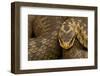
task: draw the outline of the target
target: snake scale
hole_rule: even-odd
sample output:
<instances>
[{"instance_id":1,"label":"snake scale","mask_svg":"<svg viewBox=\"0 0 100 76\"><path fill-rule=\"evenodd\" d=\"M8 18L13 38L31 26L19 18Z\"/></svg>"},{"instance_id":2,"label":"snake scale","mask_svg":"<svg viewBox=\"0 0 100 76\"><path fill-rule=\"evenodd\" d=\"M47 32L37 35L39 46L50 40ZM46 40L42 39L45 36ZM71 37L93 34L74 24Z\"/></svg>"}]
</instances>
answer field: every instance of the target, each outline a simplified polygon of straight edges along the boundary
<instances>
[{"instance_id":1,"label":"snake scale","mask_svg":"<svg viewBox=\"0 0 100 76\"><path fill-rule=\"evenodd\" d=\"M29 40L28 45L28 59L31 60L41 60L56 59L67 58L65 59L70 58L86 58L87 56L87 40L88 42L87 35L87 18L83 17L85 18L78 17L56 16L40 16L37 15L33 16L28 16L30 17L29 24L29 37L28 42ZM31 19L31 23L30 21Z\"/></svg>"}]
</instances>

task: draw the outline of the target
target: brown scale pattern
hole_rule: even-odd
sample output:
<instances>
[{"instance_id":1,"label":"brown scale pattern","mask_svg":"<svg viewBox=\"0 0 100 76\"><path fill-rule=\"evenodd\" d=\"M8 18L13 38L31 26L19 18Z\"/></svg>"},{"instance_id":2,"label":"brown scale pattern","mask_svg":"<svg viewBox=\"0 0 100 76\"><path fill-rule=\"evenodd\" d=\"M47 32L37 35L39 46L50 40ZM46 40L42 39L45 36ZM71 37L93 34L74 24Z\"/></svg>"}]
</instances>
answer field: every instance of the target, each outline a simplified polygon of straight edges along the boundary
<instances>
[{"instance_id":1,"label":"brown scale pattern","mask_svg":"<svg viewBox=\"0 0 100 76\"><path fill-rule=\"evenodd\" d=\"M70 49L63 49L60 45L58 39L59 38L58 35L59 30L61 27L63 22L67 19L69 19L69 17L53 16L29 16L29 37L28 41L29 39L28 46L28 59L31 60L44 60L57 59L61 59L66 58L64 59L79 58L87 58L88 54L87 56L88 52L87 49L83 47L82 43L81 45L78 39L75 39L75 43L73 45Z\"/></svg>"},{"instance_id":2,"label":"brown scale pattern","mask_svg":"<svg viewBox=\"0 0 100 76\"><path fill-rule=\"evenodd\" d=\"M29 53L28 57L29 55L29 60L40 60L43 59L41 60L48 59L59 59L61 56L61 49L59 45L58 46L58 41L46 38L31 38L29 41Z\"/></svg>"},{"instance_id":3,"label":"brown scale pattern","mask_svg":"<svg viewBox=\"0 0 100 76\"><path fill-rule=\"evenodd\" d=\"M87 45L88 41L87 43L88 38L87 35L88 37L87 32L87 28L88 30L87 25L88 27L87 23L87 19L85 16L84 18L82 17L83 18L79 17L75 18L77 17L72 17L71 19L71 17L63 23L59 33L59 38L60 46L64 49L62 51L63 53L62 58L68 59L79 58L87 58L88 56L88 50L87 46L89 45ZM72 29L69 33L68 31L72 28ZM66 28L67 27L67 29L63 29ZM69 30L68 28L69 25ZM79 22L79 26L78 24ZM69 23L71 24L68 24ZM65 28L62 28L63 27ZM71 41L72 40L74 41Z\"/></svg>"},{"instance_id":4,"label":"brown scale pattern","mask_svg":"<svg viewBox=\"0 0 100 76\"><path fill-rule=\"evenodd\" d=\"M61 58L61 46L60 48L59 43L57 37L58 33L56 32L58 32L60 27L61 27L61 23L67 18L65 17L61 17L45 16L35 16L35 18L32 25L33 28L32 29L34 33L35 37L31 38L29 38L28 51L28 56L29 60L42 60L53 59L57 59Z\"/></svg>"},{"instance_id":5,"label":"brown scale pattern","mask_svg":"<svg viewBox=\"0 0 100 76\"><path fill-rule=\"evenodd\" d=\"M87 49L82 46L79 41L79 40L76 39L72 47L68 49L63 49L62 53L63 51L62 55L63 53L62 57L65 59L74 59L79 58L77 59L82 58L87 58L88 57L88 53Z\"/></svg>"}]
</instances>

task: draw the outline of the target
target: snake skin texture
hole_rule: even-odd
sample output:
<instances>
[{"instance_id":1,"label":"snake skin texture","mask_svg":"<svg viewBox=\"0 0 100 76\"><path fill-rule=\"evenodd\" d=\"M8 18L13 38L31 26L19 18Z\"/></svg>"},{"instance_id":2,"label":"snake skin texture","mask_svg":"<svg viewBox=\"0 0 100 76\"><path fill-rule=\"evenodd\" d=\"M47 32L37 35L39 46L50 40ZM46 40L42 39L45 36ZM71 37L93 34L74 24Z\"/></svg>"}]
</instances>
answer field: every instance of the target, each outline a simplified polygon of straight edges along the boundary
<instances>
[{"instance_id":1,"label":"snake skin texture","mask_svg":"<svg viewBox=\"0 0 100 76\"><path fill-rule=\"evenodd\" d=\"M79 58L77 59L82 58L87 58L88 57L88 53L87 49L82 46L79 41L80 40L75 39L75 41L72 48L67 49L63 49L62 52L63 52L62 55L63 53L62 58L67 59L74 59Z\"/></svg>"},{"instance_id":2,"label":"snake skin texture","mask_svg":"<svg viewBox=\"0 0 100 76\"><path fill-rule=\"evenodd\" d=\"M29 15L28 24L29 28L28 26L28 60L42 60L59 59L63 59L80 58L87 58L88 54L86 42L87 31L85 32L84 32L87 28L88 27L83 27L83 23L82 25L82 28L79 26L75 29L74 30L72 25L72 29L67 23L66 25L66 21L69 21L70 23L70 17L60 16L45 16L39 15L41 16L37 15ZM82 21L85 20L85 21L87 20L77 17L75 17L76 21L78 18L78 20L82 20ZM75 30L80 31L76 34ZM67 42L67 48L68 48L67 50L65 45ZM64 29L63 31L60 29ZM76 25L74 26L75 28L76 26ZM85 35L80 35L83 34ZM81 30L79 29L81 28ZM71 32L70 30L71 28ZM85 44L84 42L85 40ZM86 38L83 38L84 37Z\"/></svg>"},{"instance_id":3,"label":"snake skin texture","mask_svg":"<svg viewBox=\"0 0 100 76\"><path fill-rule=\"evenodd\" d=\"M66 17L46 16L35 16L35 19L33 20L32 29L34 33L34 37L33 38L29 38L28 51L28 56L29 60L44 60L53 59L57 59L61 58L61 48L59 44L59 42L57 38L58 33L60 26L61 28L61 24L66 18Z\"/></svg>"},{"instance_id":4,"label":"snake skin texture","mask_svg":"<svg viewBox=\"0 0 100 76\"><path fill-rule=\"evenodd\" d=\"M71 19L71 17L63 23L61 28L59 32L59 41L62 48L64 48L63 51L63 58L67 58L65 59L72 58L87 58L88 57L88 53L87 49L89 48L87 48L88 44L87 46L88 42L87 28L88 30L87 25L87 18L86 17L82 18L84 17L80 18L82 17L75 18L77 17L72 17Z\"/></svg>"}]
</instances>

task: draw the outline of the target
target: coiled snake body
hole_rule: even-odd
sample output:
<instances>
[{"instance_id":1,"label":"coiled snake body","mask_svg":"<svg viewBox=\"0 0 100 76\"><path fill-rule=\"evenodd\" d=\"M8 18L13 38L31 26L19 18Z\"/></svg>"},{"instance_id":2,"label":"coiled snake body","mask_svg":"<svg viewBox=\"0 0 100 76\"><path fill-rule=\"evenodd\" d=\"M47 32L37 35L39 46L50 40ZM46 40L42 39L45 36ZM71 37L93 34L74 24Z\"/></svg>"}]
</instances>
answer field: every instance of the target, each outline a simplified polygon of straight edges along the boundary
<instances>
[{"instance_id":1,"label":"coiled snake body","mask_svg":"<svg viewBox=\"0 0 100 76\"><path fill-rule=\"evenodd\" d=\"M33 19L33 23L32 25L35 36L34 38L29 38L29 43L28 48L29 52L28 50L29 55L27 56L29 56L29 60L39 60L43 59L41 60L50 59L57 59L61 58L61 48L59 44L59 42L57 38L58 32L61 26L61 24L66 18L66 17L46 16L35 16L34 21Z\"/></svg>"},{"instance_id":2,"label":"coiled snake body","mask_svg":"<svg viewBox=\"0 0 100 76\"><path fill-rule=\"evenodd\" d=\"M28 50L28 54L29 60L42 60L53 59L70 58L83 58L87 57L87 40L88 42L87 37L87 25L86 21L83 21L87 19L85 18L86 19L77 17L69 18L71 17L49 16L34 16L34 18L32 24L32 29L33 27L32 31L34 32L34 37L29 38Z\"/></svg>"}]
</instances>

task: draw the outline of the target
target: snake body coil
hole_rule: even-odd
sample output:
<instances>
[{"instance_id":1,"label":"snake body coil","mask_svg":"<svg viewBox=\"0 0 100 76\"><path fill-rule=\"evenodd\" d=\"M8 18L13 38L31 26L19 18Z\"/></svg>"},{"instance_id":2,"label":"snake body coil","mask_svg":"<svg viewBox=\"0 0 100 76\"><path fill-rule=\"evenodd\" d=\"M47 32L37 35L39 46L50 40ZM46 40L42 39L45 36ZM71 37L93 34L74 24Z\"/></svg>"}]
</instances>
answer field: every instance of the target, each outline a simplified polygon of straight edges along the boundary
<instances>
[{"instance_id":1,"label":"snake body coil","mask_svg":"<svg viewBox=\"0 0 100 76\"><path fill-rule=\"evenodd\" d=\"M32 31L33 33L34 32L34 37L30 36L29 40L28 49L28 56L29 60L43 60L52 59L71 58L83 58L87 57L87 46L88 42L87 27L87 18L83 17L85 18L77 17L70 17L54 16L34 16L34 18L32 24ZM31 34L31 35L33 34L32 32Z\"/></svg>"},{"instance_id":2,"label":"snake body coil","mask_svg":"<svg viewBox=\"0 0 100 76\"><path fill-rule=\"evenodd\" d=\"M57 39L58 32L61 26L61 23L67 18L65 17L48 16L35 16L35 20L34 18L33 23L32 25L35 37L29 39L29 43L28 48L29 52L28 50L29 55L27 56L29 56L29 60L39 60L43 59L41 60L52 59L57 59L61 58L61 48L59 44L58 37Z\"/></svg>"}]
</instances>

